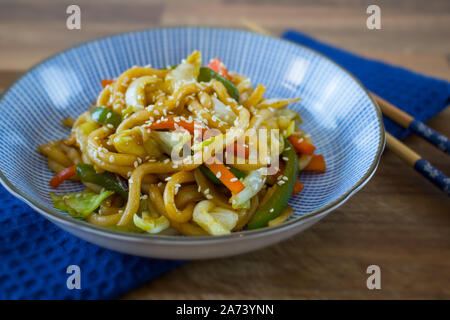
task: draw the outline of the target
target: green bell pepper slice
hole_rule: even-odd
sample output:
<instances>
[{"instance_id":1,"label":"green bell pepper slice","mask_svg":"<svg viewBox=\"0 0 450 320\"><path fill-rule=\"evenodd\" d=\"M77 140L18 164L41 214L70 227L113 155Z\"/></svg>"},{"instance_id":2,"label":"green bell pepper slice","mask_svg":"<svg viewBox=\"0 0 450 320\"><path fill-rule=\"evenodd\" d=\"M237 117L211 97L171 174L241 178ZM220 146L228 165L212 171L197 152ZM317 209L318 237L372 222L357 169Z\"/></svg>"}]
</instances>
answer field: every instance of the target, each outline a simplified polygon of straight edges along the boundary
<instances>
[{"instance_id":1,"label":"green bell pepper slice","mask_svg":"<svg viewBox=\"0 0 450 320\"><path fill-rule=\"evenodd\" d=\"M223 184L206 166L202 165L199 167L203 174L214 183L218 185L223 185ZM245 178L247 174L235 168L231 167L230 166L230 170L238 179Z\"/></svg>"},{"instance_id":2,"label":"green bell pepper slice","mask_svg":"<svg viewBox=\"0 0 450 320\"><path fill-rule=\"evenodd\" d=\"M93 183L101 186L107 190L114 191L122 197L126 199L128 198L128 192L125 187L118 179L114 174L109 172L97 173L92 165L88 164L78 164L76 168L76 173L79 178L83 181Z\"/></svg>"},{"instance_id":3,"label":"green bell pepper slice","mask_svg":"<svg viewBox=\"0 0 450 320\"><path fill-rule=\"evenodd\" d=\"M220 81L225 87L226 88L228 93L231 97L237 101L239 101L239 92L236 86L230 81L220 75L211 69L209 68L203 67L201 68L200 69L199 74L197 80L200 82L208 82L212 80L213 79Z\"/></svg>"},{"instance_id":4,"label":"green bell pepper slice","mask_svg":"<svg viewBox=\"0 0 450 320\"><path fill-rule=\"evenodd\" d=\"M122 121L122 116L118 113L113 110L110 109L105 107L97 107L91 112L91 116L93 120L99 123L108 127L111 127L115 129L119 126Z\"/></svg>"},{"instance_id":5,"label":"green bell pepper slice","mask_svg":"<svg viewBox=\"0 0 450 320\"><path fill-rule=\"evenodd\" d=\"M283 159L287 157L286 165L282 175L288 177L288 179L284 184L280 185L271 198L266 201L259 209L252 218L246 227L250 230L265 227L267 226L269 221L281 215L281 214L285 208L292 193L298 173L298 162L295 150L289 141L285 137L285 148L282 154Z\"/></svg>"}]
</instances>

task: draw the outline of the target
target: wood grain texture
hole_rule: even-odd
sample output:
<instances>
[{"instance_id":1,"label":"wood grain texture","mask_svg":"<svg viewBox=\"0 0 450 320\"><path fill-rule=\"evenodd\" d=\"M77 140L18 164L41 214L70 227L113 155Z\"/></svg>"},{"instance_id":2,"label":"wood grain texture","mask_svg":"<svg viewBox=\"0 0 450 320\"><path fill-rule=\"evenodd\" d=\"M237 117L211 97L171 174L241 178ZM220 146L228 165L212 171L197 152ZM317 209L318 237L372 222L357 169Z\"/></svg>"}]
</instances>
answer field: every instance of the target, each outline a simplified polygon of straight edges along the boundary
<instances>
[{"instance_id":1,"label":"wood grain texture","mask_svg":"<svg viewBox=\"0 0 450 320\"><path fill-rule=\"evenodd\" d=\"M273 246L251 253L230 258L190 262L153 280L122 297L126 299L242 299L263 298L286 299L294 298L317 299L450 298L450 199L413 170L405 166L391 152L386 151L376 174L368 184L345 204L316 225L295 237ZM241 27L240 18L250 19L277 34L288 28L299 29L320 39L364 55L437 77L450 79L450 2L446 0L420 1L310 0L303 1L287 0L210 0L160 1L122 0L100 1L0 0L0 91L4 90L29 67L52 54L85 41L116 33L160 26L183 25L203 25ZM450 162L448 157L418 137L410 136L403 141L450 176ZM367 31L365 24L367 5L377 3L382 10L382 31ZM79 4L82 12L82 30L68 31L65 25L65 9L70 4ZM380 265L382 274L382 289L373 291L366 289L366 267L372 264ZM450 109L448 108L426 124L450 137Z\"/></svg>"}]
</instances>

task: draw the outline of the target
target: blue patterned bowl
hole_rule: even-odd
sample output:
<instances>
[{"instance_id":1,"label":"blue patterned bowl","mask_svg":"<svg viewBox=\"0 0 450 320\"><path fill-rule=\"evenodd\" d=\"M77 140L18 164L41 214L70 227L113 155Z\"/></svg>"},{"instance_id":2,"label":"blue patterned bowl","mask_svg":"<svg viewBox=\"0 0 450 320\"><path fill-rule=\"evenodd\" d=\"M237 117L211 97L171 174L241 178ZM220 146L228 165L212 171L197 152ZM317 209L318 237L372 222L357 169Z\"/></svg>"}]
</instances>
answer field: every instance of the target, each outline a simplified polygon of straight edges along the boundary
<instances>
[{"instance_id":1,"label":"blue patterned bowl","mask_svg":"<svg viewBox=\"0 0 450 320\"><path fill-rule=\"evenodd\" d=\"M313 51L286 41L242 31L224 29L183 27L151 30L118 35L98 40L64 51L34 67L7 90L0 102L0 145L1 183L12 193L44 216L64 229L86 240L111 249L141 256L181 259L206 258L238 254L277 242L305 229L342 204L365 184L375 172L384 146L384 130L379 109L358 81L339 66ZM239 232L226 236L198 238L129 234L105 229L74 219L53 207L49 197L49 181L53 175L47 166L45 158L36 151L37 146L47 141L65 138L69 132L60 125L60 120L68 116L76 117L91 106L101 89L100 80L117 77L121 72L134 65L149 65L160 67L176 64L195 49L200 50L205 61L217 56L225 61L230 70L249 76L253 84L262 83L268 88L266 97L302 97L302 101L291 106L300 112L304 121L303 128L312 135L319 153L324 154L327 164L327 173L321 174L300 173L305 190L291 199L290 204L296 212L286 223L276 227ZM78 183L63 184L60 191L71 192L83 189Z\"/></svg>"}]
</instances>

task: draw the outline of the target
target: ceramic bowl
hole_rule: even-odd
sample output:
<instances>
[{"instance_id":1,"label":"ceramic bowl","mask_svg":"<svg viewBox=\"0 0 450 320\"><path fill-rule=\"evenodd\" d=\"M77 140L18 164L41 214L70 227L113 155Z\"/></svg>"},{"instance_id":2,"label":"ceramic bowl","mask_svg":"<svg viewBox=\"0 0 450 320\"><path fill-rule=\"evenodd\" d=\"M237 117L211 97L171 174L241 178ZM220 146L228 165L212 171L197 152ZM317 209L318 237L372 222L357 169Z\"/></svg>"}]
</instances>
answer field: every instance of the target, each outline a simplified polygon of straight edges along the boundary
<instances>
[{"instance_id":1,"label":"ceramic bowl","mask_svg":"<svg viewBox=\"0 0 450 320\"><path fill-rule=\"evenodd\" d=\"M134 255L175 259L199 259L233 255L264 247L287 238L309 227L345 202L369 180L376 170L384 145L384 130L379 109L363 87L355 78L339 66L312 50L280 39L258 35L250 32L227 29L176 27L121 34L86 43L53 56L31 69L5 92L0 102L0 181L12 193L48 219L74 235L103 247ZM290 107L301 113L303 121L302 128L311 135L319 153L325 156L328 171L324 174L300 173L305 190L291 198L289 204L296 210L291 218L277 227L238 232L226 236L193 238L188 237L125 233L102 228L72 218L54 208L49 198L49 181L53 175L47 166L46 159L36 150L37 146L47 141L60 139L67 136L70 131L62 127L60 120L69 116L76 117L90 107L101 90L101 79L114 78L133 65L149 65L159 68L176 64L195 49L201 51L204 62L219 56L230 70L249 76L254 85L260 83L266 85L266 97L302 97L301 101ZM57 192L73 192L83 189L80 183L70 182L62 185Z\"/></svg>"}]
</instances>

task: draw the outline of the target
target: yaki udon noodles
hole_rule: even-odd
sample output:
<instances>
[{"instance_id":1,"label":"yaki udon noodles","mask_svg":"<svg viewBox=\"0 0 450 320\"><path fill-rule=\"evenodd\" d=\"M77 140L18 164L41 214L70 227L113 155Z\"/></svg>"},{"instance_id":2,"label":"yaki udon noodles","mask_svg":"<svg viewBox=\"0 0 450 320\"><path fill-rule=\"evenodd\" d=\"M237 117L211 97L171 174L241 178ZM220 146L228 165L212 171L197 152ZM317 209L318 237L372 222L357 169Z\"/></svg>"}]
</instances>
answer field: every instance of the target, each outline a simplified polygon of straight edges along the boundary
<instances>
[{"instance_id":1,"label":"yaki udon noodles","mask_svg":"<svg viewBox=\"0 0 450 320\"><path fill-rule=\"evenodd\" d=\"M294 212L287 204L290 196L303 190L303 184L296 178L300 170L325 172L325 163L322 156L314 154L315 148L309 135L298 128L302 121L298 113L286 107L300 99L270 99L263 97L266 89L261 83L254 88L245 76L228 71L223 62L216 57L204 68L200 53L195 51L178 65L156 70L148 66L128 69L115 80L102 80L103 87L94 106L76 119L68 118L61 122L71 128L70 136L62 140L45 143L37 148L47 159L49 168L57 174L49 183L55 189L66 180L79 181L87 187L84 191L66 194L50 193L54 206L78 219L83 219L95 225L131 232L145 232L155 234L181 234L190 236L223 235L236 231L279 225Z\"/></svg>"}]
</instances>

